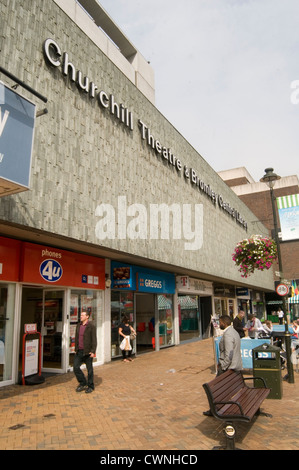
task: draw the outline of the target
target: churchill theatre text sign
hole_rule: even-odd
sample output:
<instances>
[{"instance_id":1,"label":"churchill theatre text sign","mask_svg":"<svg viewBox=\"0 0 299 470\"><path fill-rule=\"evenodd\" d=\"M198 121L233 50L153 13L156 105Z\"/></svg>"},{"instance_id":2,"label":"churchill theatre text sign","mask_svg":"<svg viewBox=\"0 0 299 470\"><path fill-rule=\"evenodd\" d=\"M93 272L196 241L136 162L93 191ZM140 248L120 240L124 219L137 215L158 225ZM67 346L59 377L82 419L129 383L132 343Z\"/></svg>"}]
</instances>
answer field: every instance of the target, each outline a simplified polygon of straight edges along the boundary
<instances>
[{"instance_id":1,"label":"churchill theatre text sign","mask_svg":"<svg viewBox=\"0 0 299 470\"><path fill-rule=\"evenodd\" d=\"M104 90L99 89L97 85L88 77L83 75L70 60L67 52L63 52L55 40L51 39L46 39L43 44L43 51L46 62L51 66L60 68L63 76L68 77L71 81L77 85L78 89L87 94L91 100L95 99L101 108L106 110L126 128L133 133L134 130L134 120L133 113L125 106L121 103L118 103L113 94L108 93ZM177 173L182 173L186 179L190 181L191 185L206 195L215 206L217 205L246 230L247 230L247 222L241 217L240 213L225 200L221 194L217 194L211 187L211 186L202 180L195 170L182 163L181 159L176 156L170 148L166 146L153 136L148 126L140 118L137 121L141 139L160 157L162 161L167 161L170 166L176 169Z\"/></svg>"}]
</instances>

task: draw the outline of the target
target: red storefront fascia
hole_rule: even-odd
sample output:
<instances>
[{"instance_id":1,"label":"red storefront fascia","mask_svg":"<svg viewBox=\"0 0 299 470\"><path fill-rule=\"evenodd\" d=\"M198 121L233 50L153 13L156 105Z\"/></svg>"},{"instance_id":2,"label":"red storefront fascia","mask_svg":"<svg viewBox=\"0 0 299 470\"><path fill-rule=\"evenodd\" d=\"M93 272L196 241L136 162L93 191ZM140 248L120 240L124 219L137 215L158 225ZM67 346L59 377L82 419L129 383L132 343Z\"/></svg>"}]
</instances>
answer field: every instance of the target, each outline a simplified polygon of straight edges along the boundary
<instances>
[{"instance_id":1,"label":"red storefront fascia","mask_svg":"<svg viewBox=\"0 0 299 470\"><path fill-rule=\"evenodd\" d=\"M0 237L0 281L17 282L20 280L19 273L20 275L20 263L21 245L21 241L16 240L2 237Z\"/></svg>"},{"instance_id":2,"label":"red storefront fascia","mask_svg":"<svg viewBox=\"0 0 299 470\"><path fill-rule=\"evenodd\" d=\"M105 260L91 256L72 252L60 249L2 237L0 237L0 281L21 282L33 284L41 284L49 286L60 286L87 289L105 289Z\"/></svg>"}]
</instances>

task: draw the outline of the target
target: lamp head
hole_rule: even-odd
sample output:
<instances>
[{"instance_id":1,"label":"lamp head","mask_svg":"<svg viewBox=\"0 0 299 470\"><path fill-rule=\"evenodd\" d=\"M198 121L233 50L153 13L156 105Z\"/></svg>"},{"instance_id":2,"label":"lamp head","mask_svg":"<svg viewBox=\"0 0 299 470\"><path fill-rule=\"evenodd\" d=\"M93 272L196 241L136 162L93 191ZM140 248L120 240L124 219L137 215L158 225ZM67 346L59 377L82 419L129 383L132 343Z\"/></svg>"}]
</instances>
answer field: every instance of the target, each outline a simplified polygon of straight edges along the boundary
<instances>
[{"instance_id":1,"label":"lamp head","mask_svg":"<svg viewBox=\"0 0 299 470\"><path fill-rule=\"evenodd\" d=\"M275 173L274 172L273 168L266 168L265 170L265 174L260 180L260 182L262 182L266 183L269 187L269 188L273 188L275 184L281 177Z\"/></svg>"}]
</instances>

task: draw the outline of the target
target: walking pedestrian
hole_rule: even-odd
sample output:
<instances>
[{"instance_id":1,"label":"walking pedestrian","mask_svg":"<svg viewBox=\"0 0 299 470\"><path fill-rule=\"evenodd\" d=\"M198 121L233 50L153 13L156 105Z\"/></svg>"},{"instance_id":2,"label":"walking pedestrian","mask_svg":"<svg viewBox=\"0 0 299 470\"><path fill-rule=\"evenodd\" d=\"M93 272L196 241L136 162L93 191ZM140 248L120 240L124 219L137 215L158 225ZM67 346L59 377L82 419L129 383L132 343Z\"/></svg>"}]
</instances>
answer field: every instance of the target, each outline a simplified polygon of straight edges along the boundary
<instances>
[{"instance_id":1,"label":"walking pedestrian","mask_svg":"<svg viewBox=\"0 0 299 470\"><path fill-rule=\"evenodd\" d=\"M95 325L90 320L90 313L86 311L81 312L80 321L76 327L75 344L75 355L73 369L79 384L76 390L78 392L85 391L85 393L91 393L94 389L93 359L96 355L97 342ZM81 369L83 362L86 366L87 370L87 380Z\"/></svg>"},{"instance_id":2,"label":"walking pedestrian","mask_svg":"<svg viewBox=\"0 0 299 470\"><path fill-rule=\"evenodd\" d=\"M120 348L122 351L123 361L126 362L131 362L132 360L131 356L132 352L132 348L130 340L131 340L130 336L132 334L136 336L136 332L133 327L129 324L129 319L125 316L122 321L122 322L119 326L119 333L121 341Z\"/></svg>"},{"instance_id":3,"label":"walking pedestrian","mask_svg":"<svg viewBox=\"0 0 299 470\"><path fill-rule=\"evenodd\" d=\"M283 325L284 312L283 311L281 308L282 307L279 307L277 312L279 321L280 326L281 325Z\"/></svg>"}]
</instances>

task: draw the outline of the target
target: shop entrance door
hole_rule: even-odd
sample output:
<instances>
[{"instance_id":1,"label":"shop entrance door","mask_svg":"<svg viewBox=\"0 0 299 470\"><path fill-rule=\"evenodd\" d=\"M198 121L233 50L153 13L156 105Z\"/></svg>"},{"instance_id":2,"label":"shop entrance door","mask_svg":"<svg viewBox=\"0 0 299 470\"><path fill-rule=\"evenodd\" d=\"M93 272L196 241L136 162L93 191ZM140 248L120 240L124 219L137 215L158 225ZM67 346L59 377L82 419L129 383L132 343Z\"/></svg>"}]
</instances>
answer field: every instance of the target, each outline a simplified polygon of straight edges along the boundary
<instances>
[{"instance_id":1,"label":"shop entrance door","mask_svg":"<svg viewBox=\"0 0 299 470\"><path fill-rule=\"evenodd\" d=\"M42 349L43 353L42 364L42 369L49 371L56 372L64 369L63 364L64 355L63 354L63 337L64 315L64 300L65 294L64 290L49 290L43 289L42 330L42 335L43 345Z\"/></svg>"},{"instance_id":2,"label":"shop entrance door","mask_svg":"<svg viewBox=\"0 0 299 470\"><path fill-rule=\"evenodd\" d=\"M64 332L66 323L65 306L65 291L60 289L45 289L41 287L26 287L24 286L22 290L21 332L20 345L22 345L22 340L24 332L24 325L27 323L37 323L37 330L42 334L42 372L48 372L60 373L66 371L66 344Z\"/></svg>"},{"instance_id":3,"label":"shop entrance door","mask_svg":"<svg viewBox=\"0 0 299 470\"><path fill-rule=\"evenodd\" d=\"M13 383L12 376L13 378L13 362L15 357L15 353L13 349L14 341L13 343L15 312L15 306L16 286L13 284L9 284L1 283L0 286L0 386Z\"/></svg>"}]
</instances>

